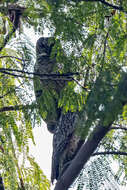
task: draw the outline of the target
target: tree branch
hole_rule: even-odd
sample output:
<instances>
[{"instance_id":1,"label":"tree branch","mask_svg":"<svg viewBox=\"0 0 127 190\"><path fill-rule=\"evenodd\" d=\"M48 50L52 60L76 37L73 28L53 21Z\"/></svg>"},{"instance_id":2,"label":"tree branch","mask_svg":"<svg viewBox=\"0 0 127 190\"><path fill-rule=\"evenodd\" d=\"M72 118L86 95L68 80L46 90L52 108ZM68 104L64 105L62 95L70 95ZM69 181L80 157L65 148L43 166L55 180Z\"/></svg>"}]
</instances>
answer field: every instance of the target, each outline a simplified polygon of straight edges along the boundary
<instances>
[{"instance_id":1,"label":"tree branch","mask_svg":"<svg viewBox=\"0 0 127 190\"><path fill-rule=\"evenodd\" d=\"M121 114L123 106L127 103L127 74L125 73L123 73L123 74L114 95L114 99L110 103L106 105L105 110L110 110L110 112L108 111L105 112L105 116L102 119L102 121L100 121L101 125L96 126L91 135L89 136L87 141L82 146L75 157L71 162L71 163L57 182L54 190L67 190L69 187L73 182L89 159L92 155L98 146L102 139L103 139L110 129L111 126L119 114Z\"/></svg>"},{"instance_id":2,"label":"tree branch","mask_svg":"<svg viewBox=\"0 0 127 190\"><path fill-rule=\"evenodd\" d=\"M33 103L32 105L21 105L11 106L7 106L0 108L0 112L13 111L21 110L28 109L32 108L33 107ZM34 106L36 107L36 103Z\"/></svg>"},{"instance_id":3,"label":"tree branch","mask_svg":"<svg viewBox=\"0 0 127 190\"><path fill-rule=\"evenodd\" d=\"M117 155L123 155L127 156L127 152L123 152L119 151L118 152L114 151L107 151L105 152L97 152L92 154L92 156L101 155L107 155L105 154L111 155L109 154L114 155L112 154Z\"/></svg>"},{"instance_id":4,"label":"tree branch","mask_svg":"<svg viewBox=\"0 0 127 190\"><path fill-rule=\"evenodd\" d=\"M117 129L126 130L127 130L127 127L111 127L110 130L116 129L115 130Z\"/></svg>"},{"instance_id":5,"label":"tree branch","mask_svg":"<svg viewBox=\"0 0 127 190\"><path fill-rule=\"evenodd\" d=\"M121 12L127 13L126 9L125 11L123 7L114 5L110 3L106 2L108 1L102 0L79 0L79 2L83 1L88 2L99 2L103 4L116 10L123 11Z\"/></svg>"},{"instance_id":6,"label":"tree branch","mask_svg":"<svg viewBox=\"0 0 127 190\"><path fill-rule=\"evenodd\" d=\"M43 74L33 72L29 72L22 70L12 69L0 68L0 72L5 74L10 75L14 77L28 78L33 80L33 77L29 77L19 74L11 73L14 72L25 74L32 75L40 77L41 80L58 80L71 81L75 81L77 84L78 85L84 89L84 90L88 91L88 89L82 86L77 80L72 77L72 76L77 75L81 74L77 72L75 73L65 73L61 74L57 73L49 73L51 74L47 73ZM16 57L11 56L11 57L16 58Z\"/></svg>"},{"instance_id":7,"label":"tree branch","mask_svg":"<svg viewBox=\"0 0 127 190\"><path fill-rule=\"evenodd\" d=\"M77 80L72 77L72 80L76 82L78 86L79 86L86 91L88 91L88 89L84 86L81 85L78 80Z\"/></svg>"},{"instance_id":8,"label":"tree branch","mask_svg":"<svg viewBox=\"0 0 127 190\"><path fill-rule=\"evenodd\" d=\"M23 77L33 79L32 77L26 77L26 76L13 73L11 72L15 72L25 74L36 76L40 77L41 80L62 80L71 81L73 80L72 76L76 75L80 75L79 74L78 72L74 73L65 73L61 74L57 73L46 73L42 74L33 72L29 72L22 70L12 69L0 68L0 72L6 74L11 75L15 77Z\"/></svg>"},{"instance_id":9,"label":"tree branch","mask_svg":"<svg viewBox=\"0 0 127 190\"><path fill-rule=\"evenodd\" d=\"M13 76L14 77L27 78L34 80L33 79L32 77L23 76L25 75L15 74L7 71L3 71L1 70L0 72L4 74Z\"/></svg>"},{"instance_id":10,"label":"tree branch","mask_svg":"<svg viewBox=\"0 0 127 190\"><path fill-rule=\"evenodd\" d=\"M80 172L84 165L85 164L86 164L89 159L94 151L95 151L98 146L98 145L105 135L106 135L110 128L110 124L109 126L97 126L94 131L92 135L91 135L87 141L80 149L78 153L72 161L68 168L67 169L58 181L57 180L56 186L54 190L67 190L69 187L73 182ZM64 187L63 185L64 183Z\"/></svg>"}]
</instances>

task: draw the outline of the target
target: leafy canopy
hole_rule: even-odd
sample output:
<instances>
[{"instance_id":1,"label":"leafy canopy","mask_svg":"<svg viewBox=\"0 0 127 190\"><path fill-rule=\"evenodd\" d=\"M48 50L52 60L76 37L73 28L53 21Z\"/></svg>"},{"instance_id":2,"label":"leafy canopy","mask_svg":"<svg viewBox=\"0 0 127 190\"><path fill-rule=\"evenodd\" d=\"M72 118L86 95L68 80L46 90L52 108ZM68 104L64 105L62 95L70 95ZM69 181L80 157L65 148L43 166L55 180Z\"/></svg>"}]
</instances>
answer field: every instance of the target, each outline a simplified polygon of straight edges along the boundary
<instances>
[{"instance_id":1,"label":"leafy canopy","mask_svg":"<svg viewBox=\"0 0 127 190\"><path fill-rule=\"evenodd\" d=\"M25 71L33 71L33 63L35 59L32 55L33 48L24 37L22 28L27 27L34 28L36 34L43 35L45 27L50 35L55 37L56 41L55 52L57 49L57 60L60 64L60 68L54 68L61 73L78 72L79 74L74 76L73 81L68 83L67 87L63 91L59 100L59 107L62 107L64 112L67 112L68 110L80 112L80 120L77 132L85 139L95 126L100 123L106 126L110 124L121 126L126 126L127 116L126 95L126 85L119 81L126 80L127 46L127 24L126 20L127 16L127 7L126 0L100 1L102 0L95 1L89 0L85 1L67 1L61 0L53 1L37 0L36 3L32 0L20 1L3 1L0 1L1 10L0 33L0 41L3 47L0 55L5 57L0 59L0 68L12 69L14 70L19 69ZM30 75L24 74L20 78L0 70L0 108L14 106L15 111L11 112L5 112L1 111L1 138L3 142L1 146L3 147L5 154L1 153L1 157L7 165L3 164L1 171L4 171L2 176L7 176L6 186L11 188L14 183L10 182L9 176L7 168L13 168L14 174L13 178L17 188L19 184L16 179L18 170L19 180L21 177L26 185L32 175L29 173L28 178L25 178L23 173L17 167L18 154L28 155L28 139L33 138L32 129L32 125L34 122L34 114L37 113L33 106L26 109L21 107L16 108L15 105L22 105L25 100L25 105L35 103L28 91L28 87L32 87L32 82L27 77ZM8 31L10 31L12 26L9 20L6 9L11 3L15 3L26 8L22 17L22 27L20 32L19 39L12 36L12 45L8 47L4 47L4 41ZM100 147L110 151L115 150L124 151L126 144L126 140L127 136L125 131L118 132L117 130L111 130L104 139ZM118 173L124 172L124 177L123 181L126 183L127 174L126 165L127 160L125 156L118 159L118 156L112 157L119 161L119 169ZM17 44L16 49L13 49L13 42L24 41L24 43ZM23 60L14 59L8 56L15 56ZM34 161L30 161L33 167L37 167ZM61 52L61 46L63 47L64 53ZM43 116L46 114L42 107ZM43 175L40 170L39 176ZM8 157L4 156L7 152ZM123 94L121 98L121 90ZM25 91L25 97L23 95ZM48 104L48 98L46 103ZM39 122L39 116L37 117ZM32 181L31 183L36 183Z\"/></svg>"}]
</instances>

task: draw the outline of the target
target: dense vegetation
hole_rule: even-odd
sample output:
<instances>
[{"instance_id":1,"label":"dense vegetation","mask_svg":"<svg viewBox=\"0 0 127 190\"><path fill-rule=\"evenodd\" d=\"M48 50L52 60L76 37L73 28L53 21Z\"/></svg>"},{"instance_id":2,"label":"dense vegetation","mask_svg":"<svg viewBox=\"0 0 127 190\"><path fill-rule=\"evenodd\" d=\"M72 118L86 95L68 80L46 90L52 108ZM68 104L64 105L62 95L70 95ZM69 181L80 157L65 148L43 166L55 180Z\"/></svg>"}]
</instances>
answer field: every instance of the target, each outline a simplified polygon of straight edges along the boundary
<instances>
[{"instance_id":1,"label":"dense vegetation","mask_svg":"<svg viewBox=\"0 0 127 190\"><path fill-rule=\"evenodd\" d=\"M85 1L78 0L68 1L60 0L54 1L36 0L36 4L34 0L8 0L10 1L1 0L0 3L0 161L0 173L4 182L5 189L13 190L22 189L38 189L38 190L50 188L49 182L33 158L29 156L29 148L28 143L30 138L34 142L32 128L40 123L40 118L34 96L33 87L33 68L35 60L35 48L25 33L28 27L36 34L43 35L46 28L46 35L53 36L56 40L56 45L53 51L57 51L57 60L60 64L60 68L54 68L61 73L74 73L73 77L64 90L59 100L59 105L65 113L69 110L73 112L80 111L80 121L76 132L86 141L78 156L70 166L64 176L65 187L63 187L61 181L58 182L55 189L67 189L72 183L80 171L87 162L90 157L100 154L110 157L117 161L119 169L117 173L118 177L122 175L118 182L125 185L127 181L127 152L125 152L127 145L127 76L127 7L126 0L83 0ZM71 172L73 178L68 178ZM47 114L42 110L44 116ZM64 51L60 51L62 46ZM77 171L76 175L72 171ZM76 165L79 161L80 165Z\"/></svg>"}]
</instances>

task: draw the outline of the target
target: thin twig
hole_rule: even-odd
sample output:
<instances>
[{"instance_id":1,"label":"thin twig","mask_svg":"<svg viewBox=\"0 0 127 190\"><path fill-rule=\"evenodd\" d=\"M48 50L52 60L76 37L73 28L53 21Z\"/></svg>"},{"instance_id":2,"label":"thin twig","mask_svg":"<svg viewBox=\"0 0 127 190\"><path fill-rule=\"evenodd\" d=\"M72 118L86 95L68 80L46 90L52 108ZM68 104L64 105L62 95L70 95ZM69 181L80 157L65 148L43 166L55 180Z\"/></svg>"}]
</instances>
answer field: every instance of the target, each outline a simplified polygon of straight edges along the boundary
<instances>
[{"instance_id":1,"label":"thin twig","mask_svg":"<svg viewBox=\"0 0 127 190\"><path fill-rule=\"evenodd\" d=\"M26 58L26 60L13 56L0 56L0 59L5 58L12 58L17 59L21 61L29 61L31 60L27 60Z\"/></svg>"},{"instance_id":2,"label":"thin twig","mask_svg":"<svg viewBox=\"0 0 127 190\"><path fill-rule=\"evenodd\" d=\"M107 39L109 35L109 28L108 31L105 37L104 45L103 58L104 59L105 59L106 47L107 43Z\"/></svg>"},{"instance_id":3,"label":"thin twig","mask_svg":"<svg viewBox=\"0 0 127 190\"><path fill-rule=\"evenodd\" d=\"M13 69L0 68L0 72L6 74L11 75L15 77L22 77L26 78L33 79L33 77L27 77L23 75L19 75L14 73L10 73L12 72L16 72L24 74L32 75L37 76L39 76L41 80L60 80L71 81L73 80L71 76L75 75L79 75L78 71L77 73L65 73L61 74L57 73L46 73L42 74L33 72L29 72L21 70ZM10 70L11 72L9 72Z\"/></svg>"},{"instance_id":4,"label":"thin twig","mask_svg":"<svg viewBox=\"0 0 127 190\"><path fill-rule=\"evenodd\" d=\"M127 127L111 127L110 130L116 129L114 130L118 129L123 130L127 130Z\"/></svg>"},{"instance_id":5,"label":"thin twig","mask_svg":"<svg viewBox=\"0 0 127 190\"><path fill-rule=\"evenodd\" d=\"M16 29L17 28L13 27L12 31L7 34L1 46L0 47L0 51L2 51L2 50L6 45L9 41L13 34L15 33Z\"/></svg>"},{"instance_id":6,"label":"thin twig","mask_svg":"<svg viewBox=\"0 0 127 190\"><path fill-rule=\"evenodd\" d=\"M101 70L102 71L103 70L105 59L106 50L107 44L107 39L109 35L109 27L105 37L104 44L103 56L102 60L103 58L103 62L101 66L100 73L102 74Z\"/></svg>"},{"instance_id":7,"label":"thin twig","mask_svg":"<svg viewBox=\"0 0 127 190\"><path fill-rule=\"evenodd\" d=\"M127 156L127 152L123 152L119 151L118 152L114 151L107 151L103 152L97 152L92 154L92 156L100 155L104 155L108 154L109 155L114 155L112 154L117 155L123 155Z\"/></svg>"},{"instance_id":8,"label":"thin twig","mask_svg":"<svg viewBox=\"0 0 127 190\"><path fill-rule=\"evenodd\" d=\"M18 77L31 79L33 80L33 78L32 77L28 77L21 75L14 74L6 71L0 71L2 73L13 76L14 77Z\"/></svg>"},{"instance_id":9,"label":"thin twig","mask_svg":"<svg viewBox=\"0 0 127 190\"><path fill-rule=\"evenodd\" d=\"M5 106L1 108L0 107L0 112L11 111L15 111L20 110L29 109L33 107L33 103L32 105L21 105L9 106ZM34 106L36 107L36 103Z\"/></svg>"},{"instance_id":10,"label":"thin twig","mask_svg":"<svg viewBox=\"0 0 127 190\"><path fill-rule=\"evenodd\" d=\"M42 80L51 80L56 81L57 80L72 81L73 80L72 77L68 77L70 76L66 77L65 75L65 77L61 75L59 76L56 75L58 74L54 74L53 77L51 73L51 75L49 74L37 74L35 75L39 75L41 81ZM28 77L23 75L11 73L7 71L0 71L2 73L13 76L13 77L17 77L30 79L32 80L35 78L31 77Z\"/></svg>"},{"instance_id":11,"label":"thin twig","mask_svg":"<svg viewBox=\"0 0 127 190\"><path fill-rule=\"evenodd\" d=\"M88 89L81 85L76 79L72 78L72 80L76 82L80 87L87 91L88 91Z\"/></svg>"},{"instance_id":12,"label":"thin twig","mask_svg":"<svg viewBox=\"0 0 127 190\"><path fill-rule=\"evenodd\" d=\"M4 68L0 68L0 71L8 71L17 72L25 74L33 75L37 76L35 75L40 76L53 76L51 77L56 76L60 76L58 77L62 76L66 76L67 77L75 75L79 75L79 72L71 73L73 72L60 74L58 73L41 73L43 74L33 72L29 72L21 70L15 69Z\"/></svg>"},{"instance_id":13,"label":"thin twig","mask_svg":"<svg viewBox=\"0 0 127 190\"><path fill-rule=\"evenodd\" d=\"M25 83L23 82L18 86L17 86L13 89L10 90L6 93L0 96L0 100L1 99L8 95L9 94L13 93L14 91L15 93L15 90L20 88L20 86L21 86Z\"/></svg>"}]
</instances>

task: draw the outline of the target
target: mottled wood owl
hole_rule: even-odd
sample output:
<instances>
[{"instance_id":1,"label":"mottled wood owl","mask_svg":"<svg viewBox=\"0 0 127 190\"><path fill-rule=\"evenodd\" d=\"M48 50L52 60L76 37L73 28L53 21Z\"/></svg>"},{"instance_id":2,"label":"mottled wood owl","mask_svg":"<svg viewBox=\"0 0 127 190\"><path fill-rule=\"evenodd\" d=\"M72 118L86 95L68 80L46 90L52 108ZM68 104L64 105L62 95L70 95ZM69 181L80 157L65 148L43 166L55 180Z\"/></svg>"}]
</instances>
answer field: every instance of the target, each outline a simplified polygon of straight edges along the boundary
<instances>
[{"instance_id":1,"label":"mottled wood owl","mask_svg":"<svg viewBox=\"0 0 127 190\"><path fill-rule=\"evenodd\" d=\"M58 108L58 99L60 95L60 90L64 88L65 84L65 81L61 81L61 82L52 77L52 79L41 79L41 77L35 77L34 80L34 85L35 93L38 105L39 105L39 111L42 117L45 121L47 124L48 130L53 133L55 128L56 122L57 122L60 115L61 110L62 109ZM55 42L54 38L42 37L40 38L39 38L36 44L36 61L34 69L34 72L40 74L55 74L54 69L57 64L56 59L56 52L55 55L51 57L52 49L55 44Z\"/></svg>"},{"instance_id":2,"label":"mottled wood owl","mask_svg":"<svg viewBox=\"0 0 127 190\"><path fill-rule=\"evenodd\" d=\"M53 144L52 165L51 178L52 184L55 179L57 180L64 172L76 154L83 143L83 141L75 134L75 130L78 122L78 112L72 112L68 111L67 113L62 113L62 108L58 108L58 101L60 97L61 90L67 85L67 81L55 80L51 79L51 80L48 79L44 80L40 78L42 77L38 77L34 79L34 83L35 93L41 116L47 124L48 130L53 133ZM56 56L52 57L51 56L52 49L55 44L55 40L52 38L45 38L41 37L37 42L36 47L36 54L37 58L35 66L35 73L43 74L48 73L46 74L57 73L57 71L54 72L54 67L57 65ZM42 114L46 112L46 117Z\"/></svg>"}]
</instances>

